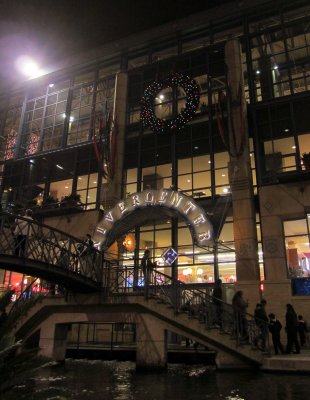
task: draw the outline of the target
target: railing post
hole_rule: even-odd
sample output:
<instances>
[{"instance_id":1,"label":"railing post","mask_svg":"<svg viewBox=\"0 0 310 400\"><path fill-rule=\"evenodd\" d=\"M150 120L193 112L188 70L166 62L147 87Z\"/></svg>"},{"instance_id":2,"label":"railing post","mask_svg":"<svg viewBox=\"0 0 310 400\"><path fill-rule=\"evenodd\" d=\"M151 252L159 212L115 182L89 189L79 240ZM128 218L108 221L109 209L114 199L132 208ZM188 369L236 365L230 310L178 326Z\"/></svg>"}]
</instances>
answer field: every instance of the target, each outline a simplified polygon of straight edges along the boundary
<instances>
[{"instance_id":1,"label":"railing post","mask_svg":"<svg viewBox=\"0 0 310 400\"><path fill-rule=\"evenodd\" d=\"M146 268L146 272L144 278L145 282L144 280L144 297L147 301L149 294L149 270L150 269Z\"/></svg>"},{"instance_id":2,"label":"railing post","mask_svg":"<svg viewBox=\"0 0 310 400\"><path fill-rule=\"evenodd\" d=\"M175 311L176 314L179 311L180 307L180 290L178 282L175 280L173 280L173 285L174 291L173 289L174 294L173 299L173 303Z\"/></svg>"}]
</instances>

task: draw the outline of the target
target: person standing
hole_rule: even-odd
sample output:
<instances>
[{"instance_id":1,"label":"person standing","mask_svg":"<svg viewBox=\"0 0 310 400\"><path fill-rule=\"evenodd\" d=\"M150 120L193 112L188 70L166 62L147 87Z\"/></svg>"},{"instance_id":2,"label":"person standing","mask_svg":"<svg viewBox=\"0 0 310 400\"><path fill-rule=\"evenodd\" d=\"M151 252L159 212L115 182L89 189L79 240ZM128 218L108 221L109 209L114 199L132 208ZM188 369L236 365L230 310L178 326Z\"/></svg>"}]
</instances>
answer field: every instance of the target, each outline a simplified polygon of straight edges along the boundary
<instances>
[{"instance_id":1,"label":"person standing","mask_svg":"<svg viewBox=\"0 0 310 400\"><path fill-rule=\"evenodd\" d=\"M255 309L254 314L255 323L259 330L259 334L257 340L258 340L258 344L261 350L266 350L266 341L268 334L268 319L267 314L265 308L266 304L266 300L263 299L260 303L257 304Z\"/></svg>"},{"instance_id":2,"label":"person standing","mask_svg":"<svg viewBox=\"0 0 310 400\"><path fill-rule=\"evenodd\" d=\"M153 263L150 256L150 250L148 249L146 249L142 258L141 265L142 270L144 279L145 287L148 287L150 282L150 275L152 270L156 265L156 263Z\"/></svg>"},{"instance_id":3,"label":"person standing","mask_svg":"<svg viewBox=\"0 0 310 400\"><path fill-rule=\"evenodd\" d=\"M91 234L86 234L86 239L84 243L80 245L80 255L79 253L80 261L80 267L81 273L91 278L93 274L94 262L93 264L94 248L94 243L91 238Z\"/></svg>"},{"instance_id":4,"label":"person standing","mask_svg":"<svg viewBox=\"0 0 310 400\"><path fill-rule=\"evenodd\" d=\"M269 317L269 330L272 336L272 338L274 349L276 355L279 354L279 350L283 355L284 351L280 338L280 334L282 327L282 325L280 321L276 319L275 315L274 313L270 313L268 317Z\"/></svg>"},{"instance_id":5,"label":"person standing","mask_svg":"<svg viewBox=\"0 0 310 400\"><path fill-rule=\"evenodd\" d=\"M302 315L298 315L298 332L301 346L304 346L306 343L306 341L308 330L306 322L304 320Z\"/></svg>"},{"instance_id":6,"label":"person standing","mask_svg":"<svg viewBox=\"0 0 310 400\"><path fill-rule=\"evenodd\" d=\"M28 209L27 209L24 216L25 220L23 219L24 220L17 218L15 220L16 226L14 232L15 240L15 244L14 255L22 257L25 257L27 245L28 245L28 236L30 236L31 228L30 224L29 222L33 221L32 214L32 210Z\"/></svg>"},{"instance_id":7,"label":"person standing","mask_svg":"<svg viewBox=\"0 0 310 400\"><path fill-rule=\"evenodd\" d=\"M215 309L215 321L214 321L216 325L219 325L219 327L222 327L222 304L223 296L222 285L222 281L221 279L217 279L217 280L214 287L212 295L212 301L214 305Z\"/></svg>"},{"instance_id":8,"label":"person standing","mask_svg":"<svg viewBox=\"0 0 310 400\"><path fill-rule=\"evenodd\" d=\"M246 310L248 306L248 304L243 298L243 293L240 289L239 291L237 291L233 297L232 301L232 305L234 313L234 318L235 330L236 336L240 338L242 340L248 340L248 326L246 316Z\"/></svg>"},{"instance_id":9,"label":"person standing","mask_svg":"<svg viewBox=\"0 0 310 400\"><path fill-rule=\"evenodd\" d=\"M300 352L300 347L297 336L298 334L298 322L297 315L292 305L287 303L286 308L287 308L286 315L286 327L285 327L287 335L287 342L286 353L288 354L292 353L291 352L294 345L296 350L295 354L299 354Z\"/></svg>"}]
</instances>

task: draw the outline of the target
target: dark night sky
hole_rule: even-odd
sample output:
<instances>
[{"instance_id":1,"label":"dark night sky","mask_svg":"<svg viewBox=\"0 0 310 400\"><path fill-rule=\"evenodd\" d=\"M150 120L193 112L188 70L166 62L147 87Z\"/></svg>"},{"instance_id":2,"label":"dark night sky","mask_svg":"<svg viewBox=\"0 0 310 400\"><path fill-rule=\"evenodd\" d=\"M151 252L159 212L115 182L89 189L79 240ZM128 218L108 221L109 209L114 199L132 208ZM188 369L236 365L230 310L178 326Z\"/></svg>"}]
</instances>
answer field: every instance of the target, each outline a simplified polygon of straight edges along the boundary
<instances>
[{"instance_id":1,"label":"dark night sky","mask_svg":"<svg viewBox=\"0 0 310 400\"><path fill-rule=\"evenodd\" d=\"M19 0L0 0L0 58L1 62L0 73L2 77L6 77L18 55L27 53L37 58L42 65L49 63L78 51L82 51L89 47L94 47L109 41L164 23L177 19L213 6L225 3L230 0L160 0L154 1L144 0Z\"/></svg>"}]
</instances>

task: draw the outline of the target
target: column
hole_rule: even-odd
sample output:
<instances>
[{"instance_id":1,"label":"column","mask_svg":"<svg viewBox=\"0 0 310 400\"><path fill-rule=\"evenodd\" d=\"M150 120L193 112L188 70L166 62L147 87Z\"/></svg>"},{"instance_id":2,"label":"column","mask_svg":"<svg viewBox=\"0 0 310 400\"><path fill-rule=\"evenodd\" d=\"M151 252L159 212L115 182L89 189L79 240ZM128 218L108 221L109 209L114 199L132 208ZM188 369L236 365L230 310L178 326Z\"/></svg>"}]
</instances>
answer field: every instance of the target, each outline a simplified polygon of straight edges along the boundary
<instances>
[{"instance_id":1,"label":"column","mask_svg":"<svg viewBox=\"0 0 310 400\"><path fill-rule=\"evenodd\" d=\"M40 326L40 336L39 347L40 349L39 354L46 357L51 358L57 361L63 361L65 360L68 324L53 324L48 319Z\"/></svg>"},{"instance_id":2,"label":"column","mask_svg":"<svg viewBox=\"0 0 310 400\"><path fill-rule=\"evenodd\" d=\"M161 325L159 320L154 318L148 314L142 314L137 318L136 331L136 365L137 369L164 369L167 365L167 332Z\"/></svg>"},{"instance_id":3,"label":"column","mask_svg":"<svg viewBox=\"0 0 310 400\"><path fill-rule=\"evenodd\" d=\"M230 92L228 96L229 132L229 147L231 155L228 167L233 209L235 247L236 251L236 271L237 279L236 290L242 290L244 293L244 299L249 299L249 312L253 311L260 296L260 281L255 210L251 167L250 162L248 136L246 118L246 106L244 96L244 84L243 80L241 47L238 39L232 39L227 42L225 48L225 59L227 67L227 75Z\"/></svg>"},{"instance_id":4,"label":"column","mask_svg":"<svg viewBox=\"0 0 310 400\"><path fill-rule=\"evenodd\" d=\"M114 101L113 118L115 126L115 130L114 134L116 135L115 139L116 145L115 160L114 175L109 178L105 195L104 204L107 209L111 208L121 199L122 187L124 152L125 139L126 117L127 95L127 90L128 74L124 72L119 72L116 77Z\"/></svg>"}]
</instances>

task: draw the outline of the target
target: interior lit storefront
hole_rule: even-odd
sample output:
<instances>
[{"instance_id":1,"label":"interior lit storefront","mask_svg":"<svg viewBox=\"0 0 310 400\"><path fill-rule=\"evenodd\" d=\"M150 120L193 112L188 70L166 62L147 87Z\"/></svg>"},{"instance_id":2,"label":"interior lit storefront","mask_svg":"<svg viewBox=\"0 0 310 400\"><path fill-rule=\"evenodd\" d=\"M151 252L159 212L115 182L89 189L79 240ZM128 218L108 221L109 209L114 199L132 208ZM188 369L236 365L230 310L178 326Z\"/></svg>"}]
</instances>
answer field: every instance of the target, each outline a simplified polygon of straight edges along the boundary
<instances>
[{"instance_id":1,"label":"interior lit storefront","mask_svg":"<svg viewBox=\"0 0 310 400\"><path fill-rule=\"evenodd\" d=\"M309 166L306 160L310 147L310 65L308 59L310 48L309 15L291 5L279 10L270 6L266 12L259 7L245 18L228 20L219 28L205 24L198 29L184 27L179 36L154 36L152 41L133 46L126 42L127 50L125 55L117 50L95 62L88 60L77 68L70 66L61 73L47 76L4 96L1 103L2 131L5 138L2 148L2 208L11 210L15 207L32 208L35 214L47 223L50 216L64 216L70 208L70 213L102 212L107 210L108 189L105 165L99 157L93 138L105 145L94 121L100 117L106 124L113 112L114 102L118 100L115 93L116 77L120 70L128 79L125 111L123 163L119 185L123 200L134 193L149 189L171 188L193 199L211 216L218 215L214 225L216 242L209 247L198 246L194 241L187 224L180 218L169 216L137 226L120 239L122 243L131 237L131 243L109 250L120 264L137 267L145 249L149 248L159 270L172 276L172 268L177 269L176 276L181 281L192 284L213 284L218 277L228 284L237 282L233 212L228 167L230 159L225 133L220 131L215 107L229 95L226 73L225 45L232 32L240 42L242 63L243 89L246 105L245 113L249 140L249 155L253 187L260 280L268 279L265 264L260 196L260 188L289 184L293 182L307 182ZM141 117L141 101L147 87L176 73L188 76L197 83L199 90L199 104L193 118L178 131L157 133L143 124ZM282 230L281 245L285 251L288 278L309 278L310 266L309 237L309 210L305 207L302 216L281 215ZM170 120L186 108L187 94L182 87L168 86L158 91L153 104L154 113L160 120ZM3 284L10 284L21 289L30 279L7 271ZM179 256L173 267L166 265L161 256L168 247L173 247ZM223 120L227 122L227 114L224 109ZM68 202L72 194L76 203Z\"/></svg>"}]
</instances>

